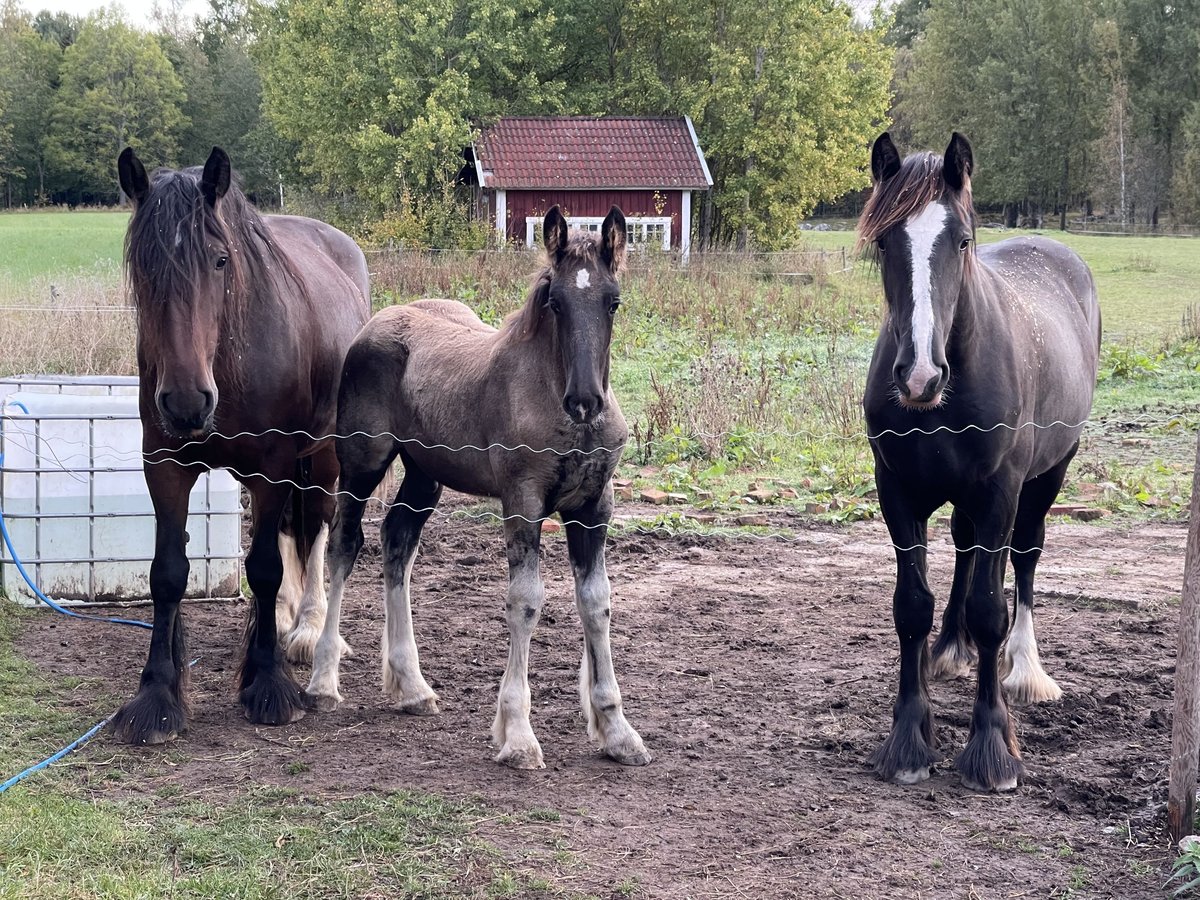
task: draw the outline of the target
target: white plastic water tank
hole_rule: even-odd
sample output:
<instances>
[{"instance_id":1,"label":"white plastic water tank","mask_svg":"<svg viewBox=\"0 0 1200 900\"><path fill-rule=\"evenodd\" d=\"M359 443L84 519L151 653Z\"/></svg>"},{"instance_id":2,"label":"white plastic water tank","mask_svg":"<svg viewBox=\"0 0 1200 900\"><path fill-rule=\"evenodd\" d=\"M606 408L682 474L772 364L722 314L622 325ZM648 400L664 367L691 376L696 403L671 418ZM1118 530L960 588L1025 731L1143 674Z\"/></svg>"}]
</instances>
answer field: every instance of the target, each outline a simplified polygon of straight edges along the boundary
<instances>
[{"instance_id":1,"label":"white plastic water tank","mask_svg":"<svg viewBox=\"0 0 1200 900\"><path fill-rule=\"evenodd\" d=\"M43 591L53 599L76 603L149 598L149 567L153 554L155 529L152 506L142 470L136 377L18 376L0 379L0 506L18 556ZM192 563L186 597L231 597L240 594L241 511L239 486L227 472L203 473L191 493L187 552ZM38 603L4 548L0 545L0 588L12 599L28 606Z\"/></svg>"}]
</instances>

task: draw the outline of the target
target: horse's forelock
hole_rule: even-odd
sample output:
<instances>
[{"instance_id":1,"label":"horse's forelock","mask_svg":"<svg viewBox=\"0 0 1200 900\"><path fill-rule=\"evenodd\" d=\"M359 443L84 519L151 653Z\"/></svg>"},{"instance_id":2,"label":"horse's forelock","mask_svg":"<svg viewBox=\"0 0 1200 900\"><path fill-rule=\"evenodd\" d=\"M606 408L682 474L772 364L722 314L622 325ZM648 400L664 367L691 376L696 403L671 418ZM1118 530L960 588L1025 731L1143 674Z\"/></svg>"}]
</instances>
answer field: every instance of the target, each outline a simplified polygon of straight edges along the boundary
<instances>
[{"instance_id":1,"label":"horse's forelock","mask_svg":"<svg viewBox=\"0 0 1200 900\"><path fill-rule=\"evenodd\" d=\"M877 241L892 228L903 223L933 202L944 200L951 206L954 213L975 232L975 220L971 187L968 179L961 191L949 191L943 177L943 157L927 151L913 154L905 159L899 171L890 179L876 185L860 216L857 228L856 251L865 252L873 258L878 259ZM974 246L968 252L967 265L974 257Z\"/></svg>"},{"instance_id":2,"label":"horse's forelock","mask_svg":"<svg viewBox=\"0 0 1200 900\"><path fill-rule=\"evenodd\" d=\"M602 265L600 249L602 240L598 235L580 230L573 230L557 267L550 258L536 276L525 303L521 308L509 316L506 322L506 329L511 329L520 340L529 340L537 334L543 320L551 282L556 271L567 271L583 267L596 268Z\"/></svg>"}]
</instances>

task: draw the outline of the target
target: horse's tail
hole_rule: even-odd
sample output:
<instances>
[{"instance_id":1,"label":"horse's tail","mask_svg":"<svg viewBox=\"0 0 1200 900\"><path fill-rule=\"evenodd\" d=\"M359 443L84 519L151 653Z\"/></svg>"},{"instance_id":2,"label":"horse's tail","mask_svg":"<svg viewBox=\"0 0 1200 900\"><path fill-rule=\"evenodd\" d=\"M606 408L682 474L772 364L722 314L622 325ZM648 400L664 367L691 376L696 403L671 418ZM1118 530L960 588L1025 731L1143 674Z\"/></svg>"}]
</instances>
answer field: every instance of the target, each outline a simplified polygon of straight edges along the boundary
<instances>
[{"instance_id":1,"label":"horse's tail","mask_svg":"<svg viewBox=\"0 0 1200 900\"><path fill-rule=\"evenodd\" d=\"M306 503L309 499L308 495L317 488L313 487L311 457L297 459L294 480L296 485L293 489L290 503L285 509L281 532L292 539L299 562L299 575L304 577L320 525L309 520L313 513L313 509L306 509Z\"/></svg>"}]
</instances>

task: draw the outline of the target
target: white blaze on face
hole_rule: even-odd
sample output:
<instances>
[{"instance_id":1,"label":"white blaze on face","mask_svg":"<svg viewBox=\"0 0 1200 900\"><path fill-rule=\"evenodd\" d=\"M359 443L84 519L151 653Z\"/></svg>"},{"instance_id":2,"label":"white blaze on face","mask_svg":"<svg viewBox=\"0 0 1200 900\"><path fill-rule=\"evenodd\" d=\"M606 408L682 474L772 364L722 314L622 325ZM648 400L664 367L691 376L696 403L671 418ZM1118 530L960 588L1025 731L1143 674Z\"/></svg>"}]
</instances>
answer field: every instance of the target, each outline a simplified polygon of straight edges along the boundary
<instances>
[{"instance_id":1,"label":"white blaze on face","mask_svg":"<svg viewBox=\"0 0 1200 900\"><path fill-rule=\"evenodd\" d=\"M576 272L576 284L578 288L583 289L590 286L590 274L588 270L581 268Z\"/></svg>"},{"instance_id":2,"label":"white blaze on face","mask_svg":"<svg viewBox=\"0 0 1200 900\"><path fill-rule=\"evenodd\" d=\"M937 202L931 202L924 210L908 219L904 227L910 241L913 303L912 322L912 335L914 350L914 363L909 373L907 385L910 394L915 397L921 395L929 381L939 375L940 371L933 361L932 346L934 327L931 266L935 242L943 232L948 215L946 207Z\"/></svg>"}]
</instances>

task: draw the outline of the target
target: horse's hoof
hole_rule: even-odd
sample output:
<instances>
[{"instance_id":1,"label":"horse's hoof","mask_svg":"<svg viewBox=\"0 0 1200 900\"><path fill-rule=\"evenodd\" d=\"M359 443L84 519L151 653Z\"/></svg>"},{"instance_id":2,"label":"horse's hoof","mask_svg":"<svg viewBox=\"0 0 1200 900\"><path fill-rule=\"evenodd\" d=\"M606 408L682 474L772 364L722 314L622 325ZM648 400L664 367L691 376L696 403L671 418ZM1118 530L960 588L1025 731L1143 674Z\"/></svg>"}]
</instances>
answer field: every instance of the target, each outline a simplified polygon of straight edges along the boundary
<instances>
[{"instance_id":1,"label":"horse's hoof","mask_svg":"<svg viewBox=\"0 0 1200 900\"><path fill-rule=\"evenodd\" d=\"M277 726L291 723L303 718L306 712L305 695L290 677L279 671L272 674L263 673L241 691L239 696L246 718L256 724Z\"/></svg>"},{"instance_id":2,"label":"horse's hoof","mask_svg":"<svg viewBox=\"0 0 1200 900\"><path fill-rule=\"evenodd\" d=\"M316 694L306 691L304 696L307 706L312 710L323 713L327 713L335 711L343 699L340 695L336 694L331 695L327 694Z\"/></svg>"},{"instance_id":3,"label":"horse's hoof","mask_svg":"<svg viewBox=\"0 0 1200 900\"><path fill-rule=\"evenodd\" d=\"M186 728L186 715L179 700L164 685L142 689L111 718L110 725L112 732L118 741L133 745L161 745L174 740Z\"/></svg>"},{"instance_id":4,"label":"horse's hoof","mask_svg":"<svg viewBox=\"0 0 1200 900\"><path fill-rule=\"evenodd\" d=\"M1000 781L992 787L977 783L963 774L961 781L964 787L971 791L979 793L1002 793L1015 791L1018 786L1018 778L1014 776Z\"/></svg>"},{"instance_id":5,"label":"horse's hoof","mask_svg":"<svg viewBox=\"0 0 1200 900\"><path fill-rule=\"evenodd\" d=\"M1053 702L1061 699L1063 692L1054 679L1043 671L1038 671L1014 664L1009 675L1002 682L1006 697L1013 703L1024 705L1036 703Z\"/></svg>"},{"instance_id":6,"label":"horse's hoof","mask_svg":"<svg viewBox=\"0 0 1200 900\"><path fill-rule=\"evenodd\" d=\"M434 716L440 713L436 696L400 705L397 710L403 714L417 716Z\"/></svg>"},{"instance_id":7,"label":"horse's hoof","mask_svg":"<svg viewBox=\"0 0 1200 900\"><path fill-rule=\"evenodd\" d=\"M615 748L609 747L604 750L605 754L618 763L627 766L647 766L653 759L651 752L643 745L634 747L627 746Z\"/></svg>"},{"instance_id":8,"label":"horse's hoof","mask_svg":"<svg viewBox=\"0 0 1200 900\"><path fill-rule=\"evenodd\" d=\"M543 756L540 747L536 744L531 748L503 748L497 756L496 761L511 768L525 770L532 770L544 768Z\"/></svg>"},{"instance_id":9,"label":"horse's hoof","mask_svg":"<svg viewBox=\"0 0 1200 900\"><path fill-rule=\"evenodd\" d=\"M935 643L929 668L930 677L939 680L949 680L970 677L973 673L978 660L975 653L968 648L957 642L951 642L941 646Z\"/></svg>"},{"instance_id":10,"label":"horse's hoof","mask_svg":"<svg viewBox=\"0 0 1200 900\"><path fill-rule=\"evenodd\" d=\"M284 637L284 647L287 658L291 663L308 664L313 660L315 647L320 635L319 630L308 622L301 622Z\"/></svg>"},{"instance_id":11,"label":"horse's hoof","mask_svg":"<svg viewBox=\"0 0 1200 900\"><path fill-rule=\"evenodd\" d=\"M895 773L891 779L894 783L905 786L915 785L930 779L930 767L922 767L916 769L900 770Z\"/></svg>"}]
</instances>

